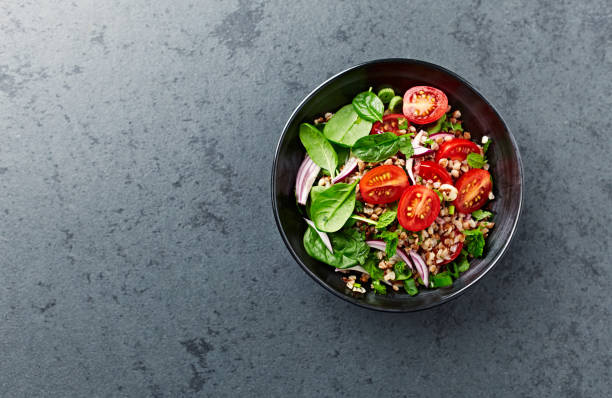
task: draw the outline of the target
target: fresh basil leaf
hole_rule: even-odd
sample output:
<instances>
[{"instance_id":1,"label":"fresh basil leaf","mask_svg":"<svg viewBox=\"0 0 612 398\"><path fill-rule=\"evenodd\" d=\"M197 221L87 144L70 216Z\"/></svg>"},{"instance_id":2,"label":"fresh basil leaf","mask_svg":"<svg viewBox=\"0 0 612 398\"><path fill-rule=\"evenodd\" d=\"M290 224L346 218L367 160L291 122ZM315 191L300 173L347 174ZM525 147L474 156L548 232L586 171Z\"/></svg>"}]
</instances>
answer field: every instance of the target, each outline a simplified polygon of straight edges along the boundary
<instances>
[{"instance_id":1,"label":"fresh basil leaf","mask_svg":"<svg viewBox=\"0 0 612 398\"><path fill-rule=\"evenodd\" d=\"M357 182L351 184L341 183L335 184L318 194L311 205L311 217L316 226L320 231L327 232L335 232L341 229L353 212L355 204L355 189Z\"/></svg>"},{"instance_id":2,"label":"fresh basil leaf","mask_svg":"<svg viewBox=\"0 0 612 398\"><path fill-rule=\"evenodd\" d=\"M473 218L479 221L493 216L493 213L488 211L482 210L479 209L471 213Z\"/></svg>"},{"instance_id":3,"label":"fresh basil leaf","mask_svg":"<svg viewBox=\"0 0 612 398\"><path fill-rule=\"evenodd\" d=\"M453 284L453 280L450 274L446 271L441 273L434 275L431 276L431 282L433 287L445 287L450 286Z\"/></svg>"},{"instance_id":4,"label":"fresh basil leaf","mask_svg":"<svg viewBox=\"0 0 612 398\"><path fill-rule=\"evenodd\" d=\"M443 124L446 120L446 114L443 114L441 118L436 121L434 125L430 126L427 130L427 132L429 135L437 133L441 131Z\"/></svg>"},{"instance_id":5,"label":"fresh basil leaf","mask_svg":"<svg viewBox=\"0 0 612 398\"><path fill-rule=\"evenodd\" d=\"M396 154L399 148L399 139L394 133L384 132L386 133L372 135L368 135L357 140L352 148L353 155L366 162L380 162Z\"/></svg>"},{"instance_id":6,"label":"fresh basil leaf","mask_svg":"<svg viewBox=\"0 0 612 398\"><path fill-rule=\"evenodd\" d=\"M481 257L483 253L485 242L483 234L479 227L472 230L464 230L463 232L466 237L465 240L465 247L468 253L475 257Z\"/></svg>"},{"instance_id":7,"label":"fresh basil leaf","mask_svg":"<svg viewBox=\"0 0 612 398\"><path fill-rule=\"evenodd\" d=\"M324 130L324 134L327 139L342 146L351 147L360 138L369 134L372 127L372 123L359 117L352 105L346 105L336 112L326 124Z\"/></svg>"},{"instance_id":8,"label":"fresh basil leaf","mask_svg":"<svg viewBox=\"0 0 612 398\"><path fill-rule=\"evenodd\" d=\"M411 157L414 153L414 150L409 135L406 134L399 137L399 151L405 155L407 159Z\"/></svg>"},{"instance_id":9,"label":"fresh basil leaf","mask_svg":"<svg viewBox=\"0 0 612 398\"><path fill-rule=\"evenodd\" d=\"M322 168L327 170L333 177L335 173L338 163L338 158L334 149L321 132L315 127L307 123L301 123L299 131L299 136L301 141L313 162Z\"/></svg>"},{"instance_id":10,"label":"fresh basil leaf","mask_svg":"<svg viewBox=\"0 0 612 398\"><path fill-rule=\"evenodd\" d=\"M467 161L469 166L473 168L481 168L483 167L485 163L485 159L484 158L481 154L472 152L467 155Z\"/></svg>"},{"instance_id":11,"label":"fresh basil leaf","mask_svg":"<svg viewBox=\"0 0 612 398\"><path fill-rule=\"evenodd\" d=\"M387 293L386 288L386 286L381 283L380 280L375 280L372 282L372 286L376 294L380 294L383 295Z\"/></svg>"},{"instance_id":12,"label":"fresh basil leaf","mask_svg":"<svg viewBox=\"0 0 612 398\"><path fill-rule=\"evenodd\" d=\"M417 294L418 294L418 289L417 287L414 279L406 279L408 280L404 280L404 288L409 295L413 296Z\"/></svg>"},{"instance_id":13,"label":"fresh basil leaf","mask_svg":"<svg viewBox=\"0 0 612 398\"><path fill-rule=\"evenodd\" d=\"M389 258L396 254L397 247L399 242L399 237L397 232L386 231L382 231L376 235L377 238L385 241L386 245L385 252L387 257Z\"/></svg>"},{"instance_id":14,"label":"fresh basil leaf","mask_svg":"<svg viewBox=\"0 0 612 398\"><path fill-rule=\"evenodd\" d=\"M304 246L307 253L312 257L322 262L337 268L348 268L356 265L365 263L370 251L369 247L365 242L363 234L352 228L333 233L328 234L334 251L332 254L326 247L316 231L312 227L308 227L303 240Z\"/></svg>"},{"instance_id":15,"label":"fresh basil leaf","mask_svg":"<svg viewBox=\"0 0 612 398\"><path fill-rule=\"evenodd\" d=\"M395 221L396 217L396 211L384 211L386 212L382 213L378 220L376 224L376 229L380 230L387 227L389 225Z\"/></svg>"},{"instance_id":16,"label":"fresh basil leaf","mask_svg":"<svg viewBox=\"0 0 612 398\"><path fill-rule=\"evenodd\" d=\"M373 93L368 91L360 93L353 99L352 104L355 110L360 117L371 122L382 121L382 118L384 110L384 105L380 98Z\"/></svg>"}]
</instances>

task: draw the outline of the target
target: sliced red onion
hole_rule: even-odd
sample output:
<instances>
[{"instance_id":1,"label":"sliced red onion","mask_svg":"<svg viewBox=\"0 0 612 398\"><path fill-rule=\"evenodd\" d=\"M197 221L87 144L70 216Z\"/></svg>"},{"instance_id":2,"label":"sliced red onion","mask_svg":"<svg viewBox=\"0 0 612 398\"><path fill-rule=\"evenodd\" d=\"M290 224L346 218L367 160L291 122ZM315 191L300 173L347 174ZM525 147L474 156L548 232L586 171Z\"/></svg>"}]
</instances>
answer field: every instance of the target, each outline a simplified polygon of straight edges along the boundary
<instances>
[{"instance_id":1,"label":"sliced red onion","mask_svg":"<svg viewBox=\"0 0 612 398\"><path fill-rule=\"evenodd\" d=\"M412 250L410 250L409 253L410 257L414 264L425 286L429 288L429 270L426 264L419 254Z\"/></svg>"},{"instance_id":2,"label":"sliced red onion","mask_svg":"<svg viewBox=\"0 0 612 398\"><path fill-rule=\"evenodd\" d=\"M314 222L308 219L304 218L308 225L312 227L318 234L322 241L329 251L333 254L333 251L330 239L326 233L318 230L315 225Z\"/></svg>"},{"instance_id":3,"label":"sliced red onion","mask_svg":"<svg viewBox=\"0 0 612 398\"><path fill-rule=\"evenodd\" d=\"M421 146L422 147L414 147L414 151L413 156L418 157L427 155L434 152L435 151L430 148L429 148Z\"/></svg>"},{"instance_id":4,"label":"sliced red onion","mask_svg":"<svg viewBox=\"0 0 612 398\"><path fill-rule=\"evenodd\" d=\"M343 180L357 167L358 163L358 159L354 157L350 157L347 161L342 170L336 177L331 180L332 184L334 184Z\"/></svg>"},{"instance_id":5,"label":"sliced red onion","mask_svg":"<svg viewBox=\"0 0 612 398\"><path fill-rule=\"evenodd\" d=\"M427 134L424 130L420 130L417 134L413 139L412 142L413 148L422 147L421 141L421 137L425 134Z\"/></svg>"},{"instance_id":6,"label":"sliced red onion","mask_svg":"<svg viewBox=\"0 0 612 398\"><path fill-rule=\"evenodd\" d=\"M366 241L366 244L371 247L378 250L385 251L386 247L386 243L384 241L376 240L369 240L371 241ZM397 250L396 248L396 253L406 264L409 268L414 270L412 263L404 251L398 248Z\"/></svg>"},{"instance_id":7,"label":"sliced red onion","mask_svg":"<svg viewBox=\"0 0 612 398\"><path fill-rule=\"evenodd\" d=\"M313 184L320 170L320 167L314 163L310 157L307 154L299 169L297 174L296 181L296 186L295 188L297 200L299 204L305 205L309 194Z\"/></svg>"},{"instance_id":8,"label":"sliced red onion","mask_svg":"<svg viewBox=\"0 0 612 398\"><path fill-rule=\"evenodd\" d=\"M416 180L414 176L412 168L413 168L413 160L414 159L410 158L406 160L406 165L405 167L409 177L412 185L414 185L416 184Z\"/></svg>"}]
</instances>

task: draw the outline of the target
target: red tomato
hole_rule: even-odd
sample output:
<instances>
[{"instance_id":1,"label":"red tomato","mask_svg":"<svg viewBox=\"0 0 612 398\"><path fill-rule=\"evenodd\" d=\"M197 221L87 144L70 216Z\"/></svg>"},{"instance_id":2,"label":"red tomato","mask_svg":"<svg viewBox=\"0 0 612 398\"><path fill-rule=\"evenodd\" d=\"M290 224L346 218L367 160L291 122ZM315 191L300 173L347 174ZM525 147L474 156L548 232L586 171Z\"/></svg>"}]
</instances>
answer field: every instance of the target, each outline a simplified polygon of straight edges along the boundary
<instances>
[{"instance_id":1,"label":"red tomato","mask_svg":"<svg viewBox=\"0 0 612 398\"><path fill-rule=\"evenodd\" d=\"M391 132L398 136L400 135L399 130L402 130L399 126L403 121L407 125L402 129L407 129L410 125L406 118L403 114L389 114L384 116L382 122L379 121L373 124L370 134L380 134L386 132Z\"/></svg>"},{"instance_id":2,"label":"red tomato","mask_svg":"<svg viewBox=\"0 0 612 398\"><path fill-rule=\"evenodd\" d=\"M492 188L492 183L490 174L488 171L481 169L471 169L460 177L455 184L459 194L453 203L457 210L462 213L467 214L479 209L488 201L488 196Z\"/></svg>"},{"instance_id":3,"label":"red tomato","mask_svg":"<svg viewBox=\"0 0 612 398\"><path fill-rule=\"evenodd\" d=\"M448 184L452 185L453 183L452 177L450 175L444 168L437 163L432 161L423 161L415 165L414 170L415 174L419 176L425 180L431 180L435 182L439 182L442 184Z\"/></svg>"},{"instance_id":4,"label":"red tomato","mask_svg":"<svg viewBox=\"0 0 612 398\"><path fill-rule=\"evenodd\" d=\"M424 229L430 226L436 219L440 211L440 199L434 191L422 185L414 185L407 188L402 195L398 207L398 220L402 227L410 231L416 232Z\"/></svg>"},{"instance_id":5,"label":"red tomato","mask_svg":"<svg viewBox=\"0 0 612 398\"><path fill-rule=\"evenodd\" d=\"M448 106L448 101L447 97L441 90L428 86L416 86L407 90L403 99L403 113L409 121L418 124L427 124L436 121L446 113Z\"/></svg>"},{"instance_id":6,"label":"red tomato","mask_svg":"<svg viewBox=\"0 0 612 398\"><path fill-rule=\"evenodd\" d=\"M379 166L367 172L362 178L359 183L359 187L362 198L365 202L373 204L379 204L390 203L398 200L404 191L409 185L408 177L403 169L394 165Z\"/></svg>"},{"instance_id":7,"label":"red tomato","mask_svg":"<svg viewBox=\"0 0 612 398\"><path fill-rule=\"evenodd\" d=\"M443 142L440 147L436 152L435 159L436 162L443 158L449 158L449 159L462 161L465 160L468 154L473 152L476 153L481 153L479 147L473 142L469 140L465 139L456 138L448 141Z\"/></svg>"},{"instance_id":8,"label":"red tomato","mask_svg":"<svg viewBox=\"0 0 612 398\"><path fill-rule=\"evenodd\" d=\"M450 259L446 260L445 260L441 263L438 265L444 265L449 263L455 260L459 255L463 247L463 242L459 242L454 252L451 252L451 254ZM459 232L456 231L458 235Z\"/></svg>"}]
</instances>

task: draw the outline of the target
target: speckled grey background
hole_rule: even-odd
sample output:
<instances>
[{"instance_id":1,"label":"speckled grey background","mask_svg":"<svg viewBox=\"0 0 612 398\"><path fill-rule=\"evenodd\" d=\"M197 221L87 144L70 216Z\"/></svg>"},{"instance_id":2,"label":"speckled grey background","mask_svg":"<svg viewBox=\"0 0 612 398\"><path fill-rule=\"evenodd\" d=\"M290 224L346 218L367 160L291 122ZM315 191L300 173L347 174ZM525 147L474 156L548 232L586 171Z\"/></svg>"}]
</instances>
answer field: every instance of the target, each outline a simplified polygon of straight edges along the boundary
<instances>
[{"instance_id":1,"label":"speckled grey background","mask_svg":"<svg viewBox=\"0 0 612 398\"><path fill-rule=\"evenodd\" d=\"M505 1L503 6L481 1L340 2L232 1L141 1L62 2L10 0L0 6L0 397L352 396L601 397L612 394L611 237L610 114L612 107L612 4L608 1ZM375 313L349 305L323 290L298 268L281 241L270 208L269 180L274 147L289 113L307 93L327 77L351 65L381 57L410 57L438 63L464 76L500 109L520 144L526 175L526 206L516 240L499 266L461 298L435 310L403 315Z\"/></svg>"}]
</instances>

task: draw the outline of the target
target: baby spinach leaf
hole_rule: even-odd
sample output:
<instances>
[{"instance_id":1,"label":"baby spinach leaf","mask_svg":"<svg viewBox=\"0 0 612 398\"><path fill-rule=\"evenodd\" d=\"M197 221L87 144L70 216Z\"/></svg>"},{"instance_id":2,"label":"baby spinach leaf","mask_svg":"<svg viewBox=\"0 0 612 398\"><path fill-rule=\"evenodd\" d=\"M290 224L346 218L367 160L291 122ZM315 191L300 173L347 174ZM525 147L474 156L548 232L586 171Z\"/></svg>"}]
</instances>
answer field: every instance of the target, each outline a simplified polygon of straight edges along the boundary
<instances>
[{"instance_id":1,"label":"baby spinach leaf","mask_svg":"<svg viewBox=\"0 0 612 398\"><path fill-rule=\"evenodd\" d=\"M350 148L341 146L336 144L332 144L333 147L337 154L338 160L338 166L343 165L345 164L349 157L350 153Z\"/></svg>"},{"instance_id":2,"label":"baby spinach leaf","mask_svg":"<svg viewBox=\"0 0 612 398\"><path fill-rule=\"evenodd\" d=\"M481 154L477 153L469 153L467 156L467 161L469 166L473 168L482 168L486 162L484 157Z\"/></svg>"},{"instance_id":3,"label":"baby spinach leaf","mask_svg":"<svg viewBox=\"0 0 612 398\"><path fill-rule=\"evenodd\" d=\"M389 225L395 221L396 217L396 211L385 211L379 218L377 223L376 224L376 229L380 230L387 227Z\"/></svg>"},{"instance_id":4,"label":"baby spinach leaf","mask_svg":"<svg viewBox=\"0 0 612 398\"><path fill-rule=\"evenodd\" d=\"M354 184L338 183L333 185L318 194L311 205L310 213L313 221L319 230L325 232L335 232L341 229L353 212L355 204L355 189L357 182L352 183Z\"/></svg>"},{"instance_id":5,"label":"baby spinach leaf","mask_svg":"<svg viewBox=\"0 0 612 398\"><path fill-rule=\"evenodd\" d=\"M399 137L399 150L405 155L407 159L411 157L414 153L414 150L411 141L410 137L406 134Z\"/></svg>"},{"instance_id":6,"label":"baby spinach leaf","mask_svg":"<svg viewBox=\"0 0 612 398\"><path fill-rule=\"evenodd\" d=\"M311 202L315 202L314 201L319 194L326 189L325 187L316 185L311 188L310 195Z\"/></svg>"},{"instance_id":7,"label":"baby spinach leaf","mask_svg":"<svg viewBox=\"0 0 612 398\"><path fill-rule=\"evenodd\" d=\"M335 253L331 253L325 246L323 242L317 233L311 226L307 228L303 241L306 252L315 259L337 268L347 268L366 262L370 248L365 242L363 235L354 229L347 229L334 233L328 234Z\"/></svg>"},{"instance_id":8,"label":"baby spinach leaf","mask_svg":"<svg viewBox=\"0 0 612 398\"><path fill-rule=\"evenodd\" d=\"M353 99L352 104L355 110L360 117L371 122L382 121L382 118L384 110L384 105L381 99L373 93L369 91L360 93Z\"/></svg>"},{"instance_id":9,"label":"baby spinach leaf","mask_svg":"<svg viewBox=\"0 0 612 398\"><path fill-rule=\"evenodd\" d=\"M333 178L334 175L338 164L338 158L336 153L332 146L321 132L315 127L307 123L303 123L300 125L299 136L301 141L313 162L322 168L327 170Z\"/></svg>"},{"instance_id":10,"label":"baby spinach leaf","mask_svg":"<svg viewBox=\"0 0 612 398\"><path fill-rule=\"evenodd\" d=\"M327 122L323 131L326 138L331 141L342 146L351 147L360 138L369 134L372 126L372 123L359 117L352 105L346 105L333 115L331 119Z\"/></svg>"},{"instance_id":11,"label":"baby spinach leaf","mask_svg":"<svg viewBox=\"0 0 612 398\"><path fill-rule=\"evenodd\" d=\"M372 135L368 135L357 140L352 148L352 154L366 162L380 162L396 154L399 148L399 138L393 133L386 132L386 133Z\"/></svg>"},{"instance_id":12,"label":"baby spinach leaf","mask_svg":"<svg viewBox=\"0 0 612 398\"><path fill-rule=\"evenodd\" d=\"M483 234L479 227L472 230L464 230L463 232L466 237L465 239L466 249L468 253L475 257L481 257L483 253L485 242Z\"/></svg>"}]
</instances>

